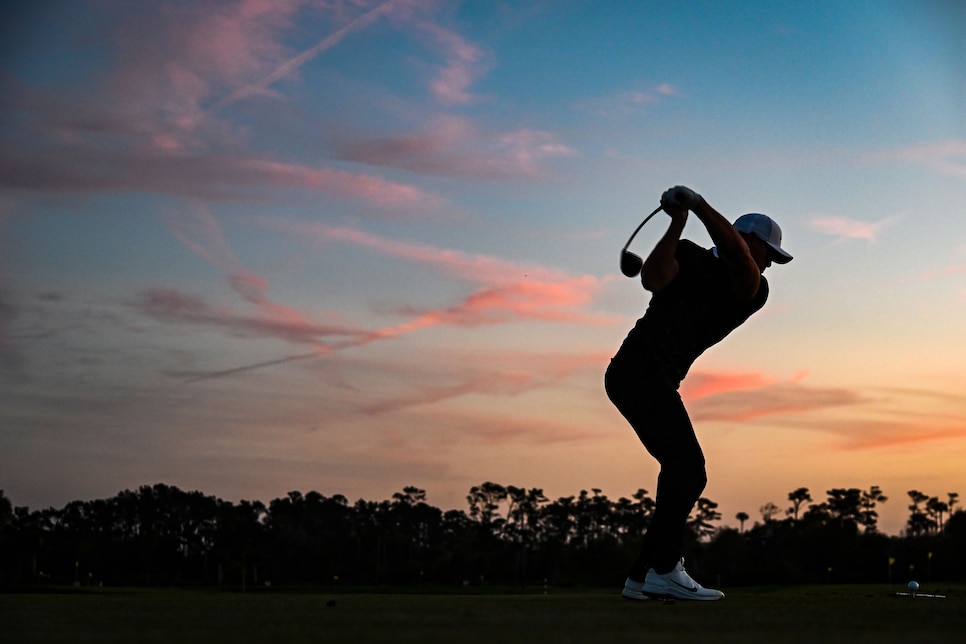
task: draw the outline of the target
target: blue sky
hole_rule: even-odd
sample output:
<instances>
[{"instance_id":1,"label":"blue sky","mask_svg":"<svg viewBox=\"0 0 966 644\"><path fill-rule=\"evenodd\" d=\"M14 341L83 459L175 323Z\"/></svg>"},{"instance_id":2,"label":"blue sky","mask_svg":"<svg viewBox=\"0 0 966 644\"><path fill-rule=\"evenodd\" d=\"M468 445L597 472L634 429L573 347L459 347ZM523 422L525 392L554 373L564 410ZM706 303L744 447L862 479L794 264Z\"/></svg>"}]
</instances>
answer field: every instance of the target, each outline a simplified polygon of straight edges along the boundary
<instances>
[{"instance_id":1,"label":"blue sky","mask_svg":"<svg viewBox=\"0 0 966 644\"><path fill-rule=\"evenodd\" d=\"M710 463L707 496L720 504L725 523L804 486L819 500L828 488L880 486L891 499L881 509L886 531L900 530L911 488L939 497L961 491L966 441L962 321L966 300L966 111L966 9L957 2L492 2L261 0L127 3L107 1L10 3L2 9L0 122L0 486L16 505L46 507L159 481L224 497L269 500L296 488L377 500L413 484L441 507L462 507L468 488L487 480L542 489L553 498L597 487L614 498L655 486L656 468L601 391L603 368L647 303L647 293L617 271L618 250L669 185L688 184L731 219L747 211L767 212L781 223L794 263L768 269L773 294L764 311L698 362L683 390ZM664 229L658 216L640 234L633 249L644 255ZM708 235L692 220L685 235L708 246Z\"/></svg>"}]
</instances>

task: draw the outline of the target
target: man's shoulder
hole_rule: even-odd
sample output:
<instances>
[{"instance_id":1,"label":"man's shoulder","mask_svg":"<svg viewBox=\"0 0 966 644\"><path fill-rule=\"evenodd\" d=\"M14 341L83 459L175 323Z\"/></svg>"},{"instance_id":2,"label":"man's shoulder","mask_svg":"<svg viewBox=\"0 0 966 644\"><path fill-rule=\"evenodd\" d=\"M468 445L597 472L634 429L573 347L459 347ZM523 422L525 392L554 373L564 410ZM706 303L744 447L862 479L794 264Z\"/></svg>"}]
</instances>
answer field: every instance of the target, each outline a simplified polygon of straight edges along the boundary
<instances>
[{"instance_id":1,"label":"man's shoulder","mask_svg":"<svg viewBox=\"0 0 966 644\"><path fill-rule=\"evenodd\" d=\"M677 254L681 256L690 257L714 257L713 252L709 249L707 249L688 239L682 239L679 240L677 248Z\"/></svg>"},{"instance_id":2,"label":"man's shoulder","mask_svg":"<svg viewBox=\"0 0 966 644\"><path fill-rule=\"evenodd\" d=\"M684 248L690 251L706 252L710 252L709 250L686 238L679 239L679 248Z\"/></svg>"},{"instance_id":3,"label":"man's shoulder","mask_svg":"<svg viewBox=\"0 0 966 644\"><path fill-rule=\"evenodd\" d=\"M710 269L718 259L712 249L705 248L690 240L686 239L679 240L675 258L681 263L697 267L705 267L705 269Z\"/></svg>"}]
</instances>

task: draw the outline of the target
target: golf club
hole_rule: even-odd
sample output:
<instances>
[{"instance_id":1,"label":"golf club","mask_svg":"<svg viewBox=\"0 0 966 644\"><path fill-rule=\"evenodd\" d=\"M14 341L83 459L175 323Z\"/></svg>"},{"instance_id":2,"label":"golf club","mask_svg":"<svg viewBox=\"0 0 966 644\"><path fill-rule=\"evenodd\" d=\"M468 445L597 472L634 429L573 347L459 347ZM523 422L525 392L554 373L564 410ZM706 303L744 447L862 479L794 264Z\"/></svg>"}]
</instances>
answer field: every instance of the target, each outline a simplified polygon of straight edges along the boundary
<instances>
[{"instance_id":1,"label":"golf club","mask_svg":"<svg viewBox=\"0 0 966 644\"><path fill-rule=\"evenodd\" d=\"M641 272L643 264L643 259L639 256L627 250L627 249L636 235L647 222L663 208L659 205L655 210L648 215L634 231L621 251L620 265L621 271L624 275L631 278L635 277Z\"/></svg>"}]
</instances>

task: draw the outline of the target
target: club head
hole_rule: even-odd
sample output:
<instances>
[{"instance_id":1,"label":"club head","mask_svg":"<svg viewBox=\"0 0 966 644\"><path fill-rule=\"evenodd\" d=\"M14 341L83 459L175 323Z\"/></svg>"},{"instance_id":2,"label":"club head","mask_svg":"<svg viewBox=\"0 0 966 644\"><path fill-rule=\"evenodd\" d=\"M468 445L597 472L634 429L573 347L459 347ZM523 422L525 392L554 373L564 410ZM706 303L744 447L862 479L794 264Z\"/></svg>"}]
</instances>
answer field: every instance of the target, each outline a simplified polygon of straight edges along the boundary
<instances>
[{"instance_id":1,"label":"club head","mask_svg":"<svg viewBox=\"0 0 966 644\"><path fill-rule=\"evenodd\" d=\"M623 250L621 254L620 263L621 272L627 277L632 278L638 276L642 270L643 262L642 258L637 255L626 250Z\"/></svg>"}]
</instances>

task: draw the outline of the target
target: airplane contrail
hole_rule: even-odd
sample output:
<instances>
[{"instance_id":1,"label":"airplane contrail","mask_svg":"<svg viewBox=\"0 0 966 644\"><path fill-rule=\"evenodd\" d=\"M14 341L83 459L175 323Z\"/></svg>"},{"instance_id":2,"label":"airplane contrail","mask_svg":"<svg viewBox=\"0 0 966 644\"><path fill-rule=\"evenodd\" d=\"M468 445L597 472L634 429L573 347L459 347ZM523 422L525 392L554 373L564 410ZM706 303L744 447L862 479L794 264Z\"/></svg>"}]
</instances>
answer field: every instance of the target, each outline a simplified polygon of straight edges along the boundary
<instances>
[{"instance_id":1,"label":"airplane contrail","mask_svg":"<svg viewBox=\"0 0 966 644\"><path fill-rule=\"evenodd\" d=\"M354 19L310 48L283 63L269 74L257 81L233 92L212 106L208 112L214 112L242 98L255 94L264 92L270 85L287 76L313 58L336 45L348 35L371 24L384 15L390 12L397 5L402 4L401 0L387 0L387 1Z\"/></svg>"}]
</instances>

